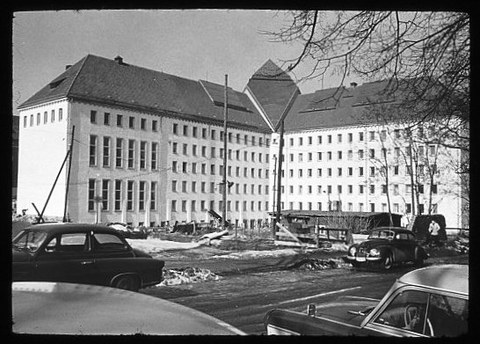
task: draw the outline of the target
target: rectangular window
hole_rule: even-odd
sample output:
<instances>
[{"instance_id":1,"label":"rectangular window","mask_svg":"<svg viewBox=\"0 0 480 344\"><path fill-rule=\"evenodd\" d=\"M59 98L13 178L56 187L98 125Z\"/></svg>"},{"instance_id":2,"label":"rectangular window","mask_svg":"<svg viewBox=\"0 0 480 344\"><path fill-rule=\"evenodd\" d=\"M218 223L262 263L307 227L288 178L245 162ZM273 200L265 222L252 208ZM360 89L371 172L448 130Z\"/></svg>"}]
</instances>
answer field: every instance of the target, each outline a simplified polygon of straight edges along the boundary
<instances>
[{"instance_id":1,"label":"rectangular window","mask_svg":"<svg viewBox=\"0 0 480 344\"><path fill-rule=\"evenodd\" d=\"M97 149L97 136L93 135L90 135L89 158L89 162L90 166L96 166L97 162L97 153L96 155Z\"/></svg>"},{"instance_id":2,"label":"rectangular window","mask_svg":"<svg viewBox=\"0 0 480 344\"><path fill-rule=\"evenodd\" d=\"M102 181L102 210L107 211L109 210L109 199L110 189L109 191L110 184L110 180L105 179L103 180Z\"/></svg>"},{"instance_id":3,"label":"rectangular window","mask_svg":"<svg viewBox=\"0 0 480 344\"><path fill-rule=\"evenodd\" d=\"M60 108L58 114L58 121L62 121L63 117L63 110L64 109ZM54 116L54 113L53 114Z\"/></svg>"},{"instance_id":4,"label":"rectangular window","mask_svg":"<svg viewBox=\"0 0 480 344\"><path fill-rule=\"evenodd\" d=\"M116 167L118 168L122 168L123 166L123 139L121 138L117 138L116 141Z\"/></svg>"},{"instance_id":5,"label":"rectangular window","mask_svg":"<svg viewBox=\"0 0 480 344\"><path fill-rule=\"evenodd\" d=\"M172 180L172 192L177 192L177 182L176 180Z\"/></svg>"},{"instance_id":6,"label":"rectangular window","mask_svg":"<svg viewBox=\"0 0 480 344\"><path fill-rule=\"evenodd\" d=\"M348 141L349 143L353 142L353 133L348 133Z\"/></svg>"},{"instance_id":7,"label":"rectangular window","mask_svg":"<svg viewBox=\"0 0 480 344\"><path fill-rule=\"evenodd\" d=\"M363 132L359 132L359 140L360 142L364 141L364 133Z\"/></svg>"},{"instance_id":8,"label":"rectangular window","mask_svg":"<svg viewBox=\"0 0 480 344\"><path fill-rule=\"evenodd\" d=\"M182 165L182 171L183 173L187 173L187 164L188 164L187 162L183 162Z\"/></svg>"},{"instance_id":9,"label":"rectangular window","mask_svg":"<svg viewBox=\"0 0 480 344\"><path fill-rule=\"evenodd\" d=\"M34 124L34 116L32 113L30 116L30 126L33 126Z\"/></svg>"},{"instance_id":10,"label":"rectangular window","mask_svg":"<svg viewBox=\"0 0 480 344\"><path fill-rule=\"evenodd\" d=\"M332 135L328 135L327 138L328 145L329 144L333 143L332 142Z\"/></svg>"},{"instance_id":11,"label":"rectangular window","mask_svg":"<svg viewBox=\"0 0 480 344\"><path fill-rule=\"evenodd\" d=\"M342 160L342 151L338 151L337 154L337 156L338 160Z\"/></svg>"},{"instance_id":12,"label":"rectangular window","mask_svg":"<svg viewBox=\"0 0 480 344\"><path fill-rule=\"evenodd\" d=\"M431 186L431 190L433 194L437 194L437 184L432 184Z\"/></svg>"},{"instance_id":13,"label":"rectangular window","mask_svg":"<svg viewBox=\"0 0 480 344\"><path fill-rule=\"evenodd\" d=\"M373 149L369 149L369 157L371 158L375 158L375 150Z\"/></svg>"},{"instance_id":14,"label":"rectangular window","mask_svg":"<svg viewBox=\"0 0 480 344\"><path fill-rule=\"evenodd\" d=\"M187 125L183 125L183 134L184 136L188 136L188 127Z\"/></svg>"},{"instance_id":15,"label":"rectangular window","mask_svg":"<svg viewBox=\"0 0 480 344\"><path fill-rule=\"evenodd\" d=\"M375 192L375 185L370 185L370 194L374 194Z\"/></svg>"},{"instance_id":16,"label":"rectangular window","mask_svg":"<svg viewBox=\"0 0 480 344\"><path fill-rule=\"evenodd\" d=\"M127 183L127 211L132 211L134 206L133 202L134 192L134 181L130 180L128 180Z\"/></svg>"},{"instance_id":17,"label":"rectangular window","mask_svg":"<svg viewBox=\"0 0 480 344\"><path fill-rule=\"evenodd\" d=\"M115 211L120 211L122 207L122 181L120 180L115 180L115 184L114 205Z\"/></svg>"},{"instance_id":18,"label":"rectangular window","mask_svg":"<svg viewBox=\"0 0 480 344\"><path fill-rule=\"evenodd\" d=\"M337 134L337 141L338 143L342 143L342 134Z\"/></svg>"},{"instance_id":19,"label":"rectangular window","mask_svg":"<svg viewBox=\"0 0 480 344\"><path fill-rule=\"evenodd\" d=\"M177 123L173 123L172 127L172 131L174 135L178 135L178 125Z\"/></svg>"},{"instance_id":20,"label":"rectangular window","mask_svg":"<svg viewBox=\"0 0 480 344\"><path fill-rule=\"evenodd\" d=\"M188 144L183 144L183 155L188 155Z\"/></svg>"},{"instance_id":21,"label":"rectangular window","mask_svg":"<svg viewBox=\"0 0 480 344\"><path fill-rule=\"evenodd\" d=\"M141 130L146 130L146 120L145 118L141 118Z\"/></svg>"},{"instance_id":22,"label":"rectangular window","mask_svg":"<svg viewBox=\"0 0 480 344\"><path fill-rule=\"evenodd\" d=\"M177 203L176 200L172 200L171 203L171 210L172 212L176 212L177 211L176 206Z\"/></svg>"},{"instance_id":23,"label":"rectangular window","mask_svg":"<svg viewBox=\"0 0 480 344\"><path fill-rule=\"evenodd\" d=\"M96 122L96 118L97 112L95 110L91 110L90 115L90 122L95 124Z\"/></svg>"},{"instance_id":24,"label":"rectangular window","mask_svg":"<svg viewBox=\"0 0 480 344\"><path fill-rule=\"evenodd\" d=\"M103 140L103 167L110 167L110 137L104 137Z\"/></svg>"},{"instance_id":25,"label":"rectangular window","mask_svg":"<svg viewBox=\"0 0 480 344\"><path fill-rule=\"evenodd\" d=\"M156 208L156 196L157 182L152 181L151 183L150 192L150 208L151 210L155 210Z\"/></svg>"},{"instance_id":26,"label":"rectangular window","mask_svg":"<svg viewBox=\"0 0 480 344\"><path fill-rule=\"evenodd\" d=\"M152 142L151 153L151 169L153 170L157 170L158 166L157 165L158 147L158 143L154 142Z\"/></svg>"},{"instance_id":27,"label":"rectangular window","mask_svg":"<svg viewBox=\"0 0 480 344\"><path fill-rule=\"evenodd\" d=\"M317 144L322 144L322 136L318 136L317 139Z\"/></svg>"},{"instance_id":28,"label":"rectangular window","mask_svg":"<svg viewBox=\"0 0 480 344\"><path fill-rule=\"evenodd\" d=\"M95 179L89 179L88 184L88 211L94 211L95 209L95 183Z\"/></svg>"},{"instance_id":29,"label":"rectangular window","mask_svg":"<svg viewBox=\"0 0 480 344\"><path fill-rule=\"evenodd\" d=\"M187 205L187 201L186 200L182 200L181 205L182 203L182 212L186 212Z\"/></svg>"},{"instance_id":30,"label":"rectangular window","mask_svg":"<svg viewBox=\"0 0 480 344\"><path fill-rule=\"evenodd\" d=\"M110 124L110 113L105 112L104 115L104 125L105 125L109 126Z\"/></svg>"},{"instance_id":31,"label":"rectangular window","mask_svg":"<svg viewBox=\"0 0 480 344\"><path fill-rule=\"evenodd\" d=\"M201 182L201 193L205 193L206 191L206 182Z\"/></svg>"},{"instance_id":32,"label":"rectangular window","mask_svg":"<svg viewBox=\"0 0 480 344\"><path fill-rule=\"evenodd\" d=\"M135 154L135 140L129 140L128 143L128 168L133 169L135 161L134 162Z\"/></svg>"},{"instance_id":33,"label":"rectangular window","mask_svg":"<svg viewBox=\"0 0 480 344\"><path fill-rule=\"evenodd\" d=\"M158 130L158 121L156 120L152 120L152 130L153 132L157 132Z\"/></svg>"},{"instance_id":34,"label":"rectangular window","mask_svg":"<svg viewBox=\"0 0 480 344\"><path fill-rule=\"evenodd\" d=\"M41 121L41 117L39 116L41 116L39 112L37 115L37 120L36 124L39 125Z\"/></svg>"},{"instance_id":35,"label":"rectangular window","mask_svg":"<svg viewBox=\"0 0 480 344\"><path fill-rule=\"evenodd\" d=\"M135 117L131 116L129 118L129 128L131 129L135 129Z\"/></svg>"},{"instance_id":36,"label":"rectangular window","mask_svg":"<svg viewBox=\"0 0 480 344\"><path fill-rule=\"evenodd\" d=\"M369 141L375 141L375 131L369 131Z\"/></svg>"},{"instance_id":37,"label":"rectangular window","mask_svg":"<svg viewBox=\"0 0 480 344\"><path fill-rule=\"evenodd\" d=\"M23 119L23 127L26 128L27 126L28 120L27 116L24 116Z\"/></svg>"},{"instance_id":38,"label":"rectangular window","mask_svg":"<svg viewBox=\"0 0 480 344\"><path fill-rule=\"evenodd\" d=\"M48 113L46 110L44 113L44 123L45 125L48 121Z\"/></svg>"},{"instance_id":39,"label":"rectangular window","mask_svg":"<svg viewBox=\"0 0 480 344\"><path fill-rule=\"evenodd\" d=\"M145 210L145 192L146 182L144 181L140 181L139 184L139 197L138 201L139 207L139 211L141 211Z\"/></svg>"},{"instance_id":40,"label":"rectangular window","mask_svg":"<svg viewBox=\"0 0 480 344\"><path fill-rule=\"evenodd\" d=\"M141 141L140 144L140 169L146 169L146 167L147 143L146 141Z\"/></svg>"},{"instance_id":41,"label":"rectangular window","mask_svg":"<svg viewBox=\"0 0 480 344\"><path fill-rule=\"evenodd\" d=\"M207 130L206 128L202 128L202 138L205 139L207 138Z\"/></svg>"}]
</instances>

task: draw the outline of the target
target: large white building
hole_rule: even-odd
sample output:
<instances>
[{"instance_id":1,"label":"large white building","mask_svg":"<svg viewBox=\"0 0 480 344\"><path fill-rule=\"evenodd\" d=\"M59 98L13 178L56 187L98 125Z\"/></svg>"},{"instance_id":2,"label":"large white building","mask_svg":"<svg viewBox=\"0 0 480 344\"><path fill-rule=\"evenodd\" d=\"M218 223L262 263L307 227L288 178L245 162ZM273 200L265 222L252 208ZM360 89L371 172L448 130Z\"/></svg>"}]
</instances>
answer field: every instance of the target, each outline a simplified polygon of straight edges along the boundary
<instances>
[{"instance_id":1,"label":"large white building","mask_svg":"<svg viewBox=\"0 0 480 344\"><path fill-rule=\"evenodd\" d=\"M107 222L120 221L137 225L159 225L168 221L209 221L207 209L222 213L223 150L225 137L227 141L227 180L232 183L228 190L227 205L229 221L250 227L267 220L275 202L276 176L280 122L284 119L285 127L281 195L282 209L368 211L408 214L412 212L412 185L404 157L401 124L385 126L360 120L360 114L382 83L370 83L344 89L340 101L331 103L328 89L303 95L290 77L269 60L253 75L242 93L228 88L228 134L223 133L224 86L202 80L195 81L127 64L119 56L113 60L89 55L67 69L19 107L20 131L17 209L34 213L33 202L41 212L73 139L70 174L67 160L45 210L46 215L62 216L65 211L73 222ZM420 150L425 157L440 157L434 162L438 171L433 179L416 179L414 186L416 191L414 202L418 211L445 214L448 227L461 227L462 212L460 178L453 172L460 159L458 151L427 145ZM388 184L382 166L382 152L388 152ZM433 163L421 168L428 170Z\"/></svg>"}]
</instances>

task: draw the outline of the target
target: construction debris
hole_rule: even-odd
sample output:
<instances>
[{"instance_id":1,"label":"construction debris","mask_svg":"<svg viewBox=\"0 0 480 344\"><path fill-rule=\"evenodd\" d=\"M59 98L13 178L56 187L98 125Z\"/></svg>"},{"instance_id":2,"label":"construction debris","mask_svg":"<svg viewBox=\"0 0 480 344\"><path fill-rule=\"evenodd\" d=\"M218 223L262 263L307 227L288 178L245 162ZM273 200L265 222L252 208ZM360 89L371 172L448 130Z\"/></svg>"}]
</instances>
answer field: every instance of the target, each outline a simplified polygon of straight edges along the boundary
<instances>
[{"instance_id":1,"label":"construction debris","mask_svg":"<svg viewBox=\"0 0 480 344\"><path fill-rule=\"evenodd\" d=\"M188 268L174 269L164 269L163 272L164 280L157 286L168 286L186 284L202 282L214 280L215 281L220 279L220 276L219 276L207 269L187 267Z\"/></svg>"}]
</instances>

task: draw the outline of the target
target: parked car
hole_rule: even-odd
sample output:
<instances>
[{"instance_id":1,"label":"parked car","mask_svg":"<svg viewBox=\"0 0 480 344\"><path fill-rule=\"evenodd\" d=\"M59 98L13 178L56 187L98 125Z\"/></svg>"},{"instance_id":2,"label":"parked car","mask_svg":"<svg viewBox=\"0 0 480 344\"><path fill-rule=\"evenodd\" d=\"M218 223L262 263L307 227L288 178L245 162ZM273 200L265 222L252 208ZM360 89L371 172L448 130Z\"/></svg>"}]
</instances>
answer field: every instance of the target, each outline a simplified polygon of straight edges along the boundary
<instances>
[{"instance_id":1,"label":"parked car","mask_svg":"<svg viewBox=\"0 0 480 344\"><path fill-rule=\"evenodd\" d=\"M403 228L391 227L378 227L370 233L366 241L351 245L347 252L346 261L357 267L367 265L374 265L379 266L386 270L392 269L393 265L399 263L412 262L417 266L422 266L428 255L423 248L417 242L414 234L409 230Z\"/></svg>"},{"instance_id":2,"label":"parked car","mask_svg":"<svg viewBox=\"0 0 480 344\"><path fill-rule=\"evenodd\" d=\"M319 305L309 305L307 314L287 310L275 309L268 312L263 320L267 334L274 335L356 335L379 336L445 337L455 337L468 334L468 315L469 293L468 265L455 265L451 264L421 268L407 273L397 280L386 294L380 301L369 298L357 297L344 297L331 302Z\"/></svg>"},{"instance_id":3,"label":"parked car","mask_svg":"<svg viewBox=\"0 0 480 344\"><path fill-rule=\"evenodd\" d=\"M138 228L134 228L131 226L127 224L119 222L114 222L110 223L107 223L107 226L116 230L121 234L122 234L124 238L133 239L146 239L148 236L148 232L142 226L142 229Z\"/></svg>"},{"instance_id":4,"label":"parked car","mask_svg":"<svg viewBox=\"0 0 480 344\"><path fill-rule=\"evenodd\" d=\"M162 279L162 270L164 266L164 261L154 259L148 254L137 249L133 249L117 231L106 226L86 224L56 223L32 225L20 232L12 241L12 249L13 281L44 281L80 283L109 286L136 291L141 288L160 283Z\"/></svg>"},{"instance_id":5,"label":"parked car","mask_svg":"<svg viewBox=\"0 0 480 344\"><path fill-rule=\"evenodd\" d=\"M193 309L171 302L145 294L99 286L64 283L42 282L13 282L12 287L12 308L13 332L25 334L59 334L76 335L80 334L97 335L132 335L136 334L153 335L243 335L243 332L224 322Z\"/></svg>"}]
</instances>

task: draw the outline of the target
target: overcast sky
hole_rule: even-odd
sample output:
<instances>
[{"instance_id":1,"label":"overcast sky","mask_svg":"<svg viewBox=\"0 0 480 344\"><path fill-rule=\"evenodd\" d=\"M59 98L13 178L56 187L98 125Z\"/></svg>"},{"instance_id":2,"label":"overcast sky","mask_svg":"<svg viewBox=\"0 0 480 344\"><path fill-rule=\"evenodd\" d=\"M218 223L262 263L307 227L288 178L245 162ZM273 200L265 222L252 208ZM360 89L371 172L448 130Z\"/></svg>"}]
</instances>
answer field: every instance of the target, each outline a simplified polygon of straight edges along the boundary
<instances>
[{"instance_id":1,"label":"overcast sky","mask_svg":"<svg viewBox=\"0 0 480 344\"><path fill-rule=\"evenodd\" d=\"M227 73L229 86L239 91L243 90L252 74L269 59L281 66L283 60L294 58L300 54L302 48L298 45L271 42L271 37L261 34L262 31L276 31L287 24L285 13L276 11L216 10L132 10L126 11L93 10L89 11L15 12L13 20L13 111L19 105L64 71L66 65L75 63L88 54L111 58L121 55L126 63L195 80L203 79L223 85ZM309 93L322 88L321 79L298 84L303 93ZM338 79L323 80L323 88L339 86ZM306 74L308 66L302 65L295 74L299 77Z\"/></svg>"}]
</instances>

